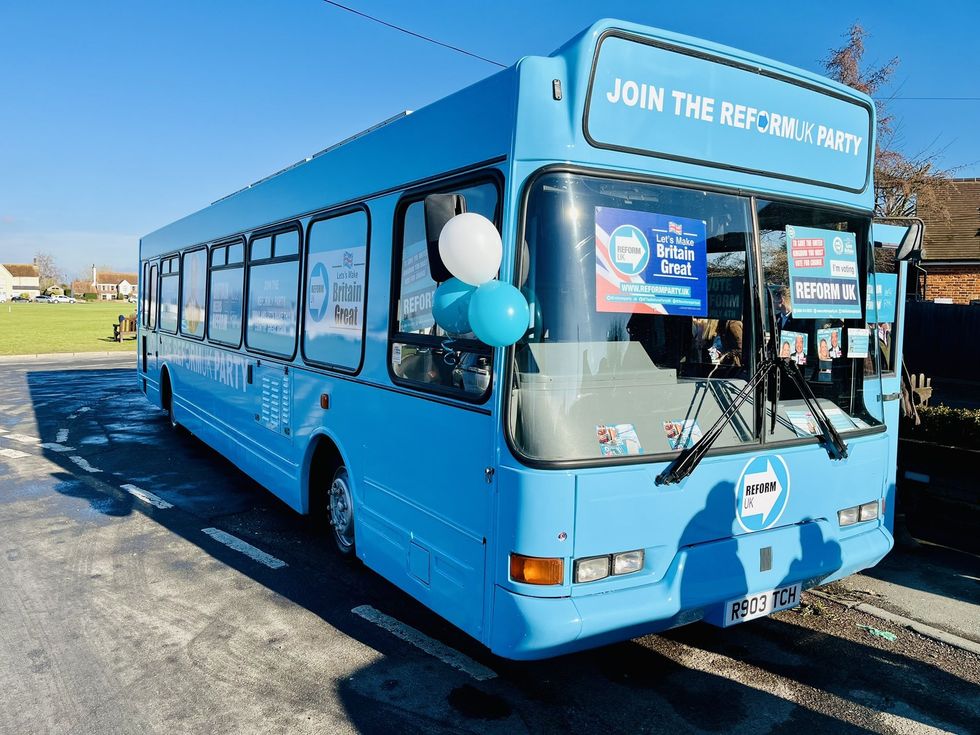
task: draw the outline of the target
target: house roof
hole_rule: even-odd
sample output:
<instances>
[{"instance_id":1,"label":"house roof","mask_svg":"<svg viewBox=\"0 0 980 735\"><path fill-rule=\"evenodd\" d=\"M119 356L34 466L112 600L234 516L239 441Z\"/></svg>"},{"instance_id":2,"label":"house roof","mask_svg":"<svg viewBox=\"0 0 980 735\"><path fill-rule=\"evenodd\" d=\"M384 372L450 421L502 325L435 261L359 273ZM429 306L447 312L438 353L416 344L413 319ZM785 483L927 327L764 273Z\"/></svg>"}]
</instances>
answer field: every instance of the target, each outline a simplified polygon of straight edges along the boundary
<instances>
[{"instance_id":1,"label":"house roof","mask_svg":"<svg viewBox=\"0 0 980 735\"><path fill-rule=\"evenodd\" d=\"M13 277L39 277L39 271L36 265L30 264L8 264L4 263L3 266Z\"/></svg>"},{"instance_id":2,"label":"house roof","mask_svg":"<svg viewBox=\"0 0 980 735\"><path fill-rule=\"evenodd\" d=\"M950 196L946 201L949 217L933 216L927 211L922 211L920 215L925 223L925 236L923 248L923 261L980 261L980 179L952 179Z\"/></svg>"},{"instance_id":3,"label":"house roof","mask_svg":"<svg viewBox=\"0 0 980 735\"><path fill-rule=\"evenodd\" d=\"M71 285L73 294L78 294L94 292L94 290L92 282L88 280L74 280Z\"/></svg>"},{"instance_id":4,"label":"house roof","mask_svg":"<svg viewBox=\"0 0 980 735\"><path fill-rule=\"evenodd\" d=\"M100 284L110 284L117 285L124 280L132 284L137 284L138 278L137 274L133 273L111 272L97 272L97 282Z\"/></svg>"}]
</instances>

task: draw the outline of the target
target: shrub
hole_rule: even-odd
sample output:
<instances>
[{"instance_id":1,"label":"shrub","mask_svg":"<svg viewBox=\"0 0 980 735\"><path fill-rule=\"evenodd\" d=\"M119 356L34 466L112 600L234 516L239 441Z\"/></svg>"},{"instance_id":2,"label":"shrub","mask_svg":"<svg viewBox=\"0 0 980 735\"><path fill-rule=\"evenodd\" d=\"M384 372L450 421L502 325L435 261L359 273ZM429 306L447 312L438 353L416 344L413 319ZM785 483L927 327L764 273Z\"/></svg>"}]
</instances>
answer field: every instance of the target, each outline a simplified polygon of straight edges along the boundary
<instances>
[{"instance_id":1,"label":"shrub","mask_svg":"<svg viewBox=\"0 0 980 735\"><path fill-rule=\"evenodd\" d=\"M980 409L954 408L943 405L918 408L921 419L920 426L912 426L909 422L902 432L906 438L969 449L980 450Z\"/></svg>"}]
</instances>

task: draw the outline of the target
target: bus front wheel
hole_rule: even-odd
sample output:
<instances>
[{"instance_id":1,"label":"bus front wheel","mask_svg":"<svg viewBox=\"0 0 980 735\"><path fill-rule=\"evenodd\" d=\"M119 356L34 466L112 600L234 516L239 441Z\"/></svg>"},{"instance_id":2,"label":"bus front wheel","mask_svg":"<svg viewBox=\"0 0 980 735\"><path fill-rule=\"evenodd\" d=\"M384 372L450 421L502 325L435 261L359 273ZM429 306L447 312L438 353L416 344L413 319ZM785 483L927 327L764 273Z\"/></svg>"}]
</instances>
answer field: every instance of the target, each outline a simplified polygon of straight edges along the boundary
<instances>
[{"instance_id":1,"label":"bus front wheel","mask_svg":"<svg viewBox=\"0 0 980 735\"><path fill-rule=\"evenodd\" d=\"M335 473L329 491L329 522L332 529L335 544L339 552L344 556L352 556L355 548L354 525L354 506L349 477L346 467L340 466Z\"/></svg>"}]
</instances>

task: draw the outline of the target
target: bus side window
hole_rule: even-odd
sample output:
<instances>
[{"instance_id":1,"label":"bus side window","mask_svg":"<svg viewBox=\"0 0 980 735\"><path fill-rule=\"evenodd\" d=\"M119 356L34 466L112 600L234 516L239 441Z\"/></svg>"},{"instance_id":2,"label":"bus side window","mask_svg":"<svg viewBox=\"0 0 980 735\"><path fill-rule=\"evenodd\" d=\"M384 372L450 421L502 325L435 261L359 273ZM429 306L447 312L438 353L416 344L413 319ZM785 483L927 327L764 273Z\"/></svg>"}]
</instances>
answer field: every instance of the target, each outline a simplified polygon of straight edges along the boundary
<instances>
[{"instance_id":1,"label":"bus side window","mask_svg":"<svg viewBox=\"0 0 980 735\"><path fill-rule=\"evenodd\" d=\"M432 314L432 298L438 284L431 278L428 258L423 195L399 210L396 231L402 234L395 248L393 307L390 342L390 368L396 382L405 382L437 392L479 399L489 394L493 350L477 340L472 333L452 338L436 324ZM499 194L495 184L487 182L451 190L464 196L467 211L479 213L499 225Z\"/></svg>"},{"instance_id":2,"label":"bus side window","mask_svg":"<svg viewBox=\"0 0 980 735\"><path fill-rule=\"evenodd\" d=\"M180 331L182 335L203 339L205 330L207 248L203 248L183 253L181 288L180 323Z\"/></svg>"},{"instance_id":3,"label":"bus side window","mask_svg":"<svg viewBox=\"0 0 980 735\"><path fill-rule=\"evenodd\" d=\"M212 248L209 276L208 337L210 341L236 347L240 347L242 336L243 298L244 286L244 266L242 256L242 243L227 244Z\"/></svg>"},{"instance_id":4,"label":"bus side window","mask_svg":"<svg viewBox=\"0 0 980 735\"><path fill-rule=\"evenodd\" d=\"M144 288L148 293L148 306L147 325L149 329L156 330L157 307L158 297L158 267L155 262L150 268L148 283L144 284Z\"/></svg>"},{"instance_id":5,"label":"bus side window","mask_svg":"<svg viewBox=\"0 0 980 735\"><path fill-rule=\"evenodd\" d=\"M361 364L367 292L368 246L368 217L365 211L359 210L315 221L311 224L307 241L306 274L306 309L304 313L303 357L311 363L357 372Z\"/></svg>"},{"instance_id":6,"label":"bus side window","mask_svg":"<svg viewBox=\"0 0 980 735\"><path fill-rule=\"evenodd\" d=\"M180 268L180 260L179 255L163 260L161 265L162 269L160 291L160 330L172 334L176 334L178 323L178 299Z\"/></svg>"},{"instance_id":7,"label":"bus side window","mask_svg":"<svg viewBox=\"0 0 980 735\"><path fill-rule=\"evenodd\" d=\"M245 336L247 349L290 359L295 355L298 307L299 265L299 231L296 227L268 236L261 237L252 241L248 261L248 286Z\"/></svg>"},{"instance_id":8,"label":"bus side window","mask_svg":"<svg viewBox=\"0 0 980 735\"><path fill-rule=\"evenodd\" d=\"M140 277L139 294L140 312L140 324L145 327L149 327L149 277L150 265L148 261L144 261Z\"/></svg>"}]
</instances>

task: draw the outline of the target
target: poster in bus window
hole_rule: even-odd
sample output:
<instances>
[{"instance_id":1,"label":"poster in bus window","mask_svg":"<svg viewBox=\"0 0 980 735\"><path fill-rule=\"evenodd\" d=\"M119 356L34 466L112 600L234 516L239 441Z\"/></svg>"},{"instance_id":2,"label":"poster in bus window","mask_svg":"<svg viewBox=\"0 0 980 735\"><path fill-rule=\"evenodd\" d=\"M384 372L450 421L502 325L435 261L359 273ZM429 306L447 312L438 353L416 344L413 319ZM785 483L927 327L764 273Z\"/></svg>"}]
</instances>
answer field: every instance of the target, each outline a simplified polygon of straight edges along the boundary
<instances>
[{"instance_id":1,"label":"poster in bus window","mask_svg":"<svg viewBox=\"0 0 980 735\"><path fill-rule=\"evenodd\" d=\"M634 425L629 423L622 424L601 424L596 426L597 437L601 456L615 456L638 455L643 453Z\"/></svg>"},{"instance_id":2,"label":"poster in bus window","mask_svg":"<svg viewBox=\"0 0 980 735\"><path fill-rule=\"evenodd\" d=\"M708 313L710 317L715 319L736 320L742 320L742 298L745 279L741 276L708 276Z\"/></svg>"},{"instance_id":3,"label":"poster in bus window","mask_svg":"<svg viewBox=\"0 0 980 735\"><path fill-rule=\"evenodd\" d=\"M839 327L818 329L816 334L818 358L823 361L836 359L842 357L842 346L841 339L842 329Z\"/></svg>"},{"instance_id":4,"label":"poster in bus window","mask_svg":"<svg viewBox=\"0 0 980 735\"><path fill-rule=\"evenodd\" d=\"M706 225L704 221L670 215L607 207L595 207L596 259L596 309L600 312L609 312L706 316L708 312L706 239Z\"/></svg>"},{"instance_id":5,"label":"poster in bus window","mask_svg":"<svg viewBox=\"0 0 980 735\"><path fill-rule=\"evenodd\" d=\"M862 306L859 295L857 249L855 233L789 225L786 229L787 259L794 318L814 318L845 319L862 317Z\"/></svg>"},{"instance_id":6,"label":"poster in bus window","mask_svg":"<svg viewBox=\"0 0 980 735\"><path fill-rule=\"evenodd\" d=\"M866 328L847 328L847 358L864 358L868 357L870 342L869 330Z\"/></svg>"},{"instance_id":7,"label":"poster in bus window","mask_svg":"<svg viewBox=\"0 0 980 735\"><path fill-rule=\"evenodd\" d=\"M304 338L304 347L307 357L317 361L355 367L360 358L365 293L366 247L342 247L316 252L311 245L308 267L307 290L307 309Z\"/></svg>"},{"instance_id":8,"label":"poster in bus window","mask_svg":"<svg viewBox=\"0 0 980 735\"><path fill-rule=\"evenodd\" d=\"M427 246L425 239L407 246L403 249L399 311L399 328L401 332L424 332L431 329L436 324L432 312L432 305L436 284L430 276Z\"/></svg>"},{"instance_id":9,"label":"poster in bus window","mask_svg":"<svg viewBox=\"0 0 980 735\"><path fill-rule=\"evenodd\" d=\"M695 419L678 419L674 420L662 422L668 445L671 450L675 450L688 449L701 439L703 434Z\"/></svg>"},{"instance_id":10,"label":"poster in bus window","mask_svg":"<svg viewBox=\"0 0 980 735\"><path fill-rule=\"evenodd\" d=\"M805 365L807 360L808 336L806 333L791 331L782 331L780 334L780 349L779 356L782 358L788 358L794 361L799 366Z\"/></svg>"},{"instance_id":11,"label":"poster in bus window","mask_svg":"<svg viewBox=\"0 0 980 735\"><path fill-rule=\"evenodd\" d=\"M898 274L878 273L868 277L868 284L866 304L867 320L871 323L890 323L895 321L896 317L897 283Z\"/></svg>"}]
</instances>

